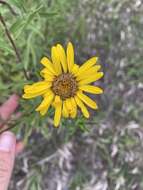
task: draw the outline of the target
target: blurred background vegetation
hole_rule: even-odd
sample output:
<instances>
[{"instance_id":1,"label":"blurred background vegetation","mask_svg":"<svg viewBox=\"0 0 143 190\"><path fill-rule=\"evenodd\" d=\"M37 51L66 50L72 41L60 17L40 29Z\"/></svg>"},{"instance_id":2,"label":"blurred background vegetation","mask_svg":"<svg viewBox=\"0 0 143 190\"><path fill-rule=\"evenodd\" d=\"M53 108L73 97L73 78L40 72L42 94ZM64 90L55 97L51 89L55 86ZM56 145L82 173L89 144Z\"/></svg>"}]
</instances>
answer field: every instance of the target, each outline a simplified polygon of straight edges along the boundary
<instances>
[{"instance_id":1,"label":"blurred background vegetation","mask_svg":"<svg viewBox=\"0 0 143 190\"><path fill-rule=\"evenodd\" d=\"M68 41L72 41L75 47L77 64L80 64L87 59L94 55L98 55L105 75L104 79L98 84L104 88L104 94L96 99L100 108L97 112L92 113L92 118L88 121L81 117L73 121L62 121L62 125L58 130L53 128L51 119L53 112L48 113L43 119L34 110L40 99L36 99L28 101L20 100L19 110L22 115L14 124L15 128L14 131L19 139L23 139L26 144L26 149L17 159L13 176L10 186L10 190L143 190L143 114L143 31L143 4L141 0L55 0L7 0L17 15L12 14L6 5L0 5L0 14L2 15L19 52L21 60L17 60L15 53L8 39L2 23L0 23L0 103L3 103L12 93L22 94L23 85L30 81L38 81L40 77L38 72L40 67L39 61L42 56L50 54L50 47L54 44L59 42L65 46ZM23 70L26 70L29 80L26 79Z\"/></svg>"}]
</instances>

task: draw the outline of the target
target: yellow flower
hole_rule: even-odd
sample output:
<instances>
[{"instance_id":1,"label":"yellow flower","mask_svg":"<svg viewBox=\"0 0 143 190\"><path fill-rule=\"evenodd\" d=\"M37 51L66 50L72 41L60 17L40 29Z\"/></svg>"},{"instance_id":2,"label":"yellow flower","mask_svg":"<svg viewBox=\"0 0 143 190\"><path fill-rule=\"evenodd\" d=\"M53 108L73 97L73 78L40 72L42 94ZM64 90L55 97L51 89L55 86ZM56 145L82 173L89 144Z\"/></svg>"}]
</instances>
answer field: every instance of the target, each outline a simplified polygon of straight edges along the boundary
<instances>
[{"instance_id":1,"label":"yellow flower","mask_svg":"<svg viewBox=\"0 0 143 190\"><path fill-rule=\"evenodd\" d=\"M67 51L65 52L64 48L59 44L52 47L51 54L51 61L46 57L42 57L41 64L45 67L40 73L44 80L33 84L24 86L24 93L23 98L28 99L33 98L37 96L42 96L43 100L41 104L36 108L36 111L39 111L41 115L45 115L51 105L55 108L54 123L55 127L59 126L61 116L68 118L68 117L75 118L77 114L77 108L79 107L85 117L89 119L89 113L86 107L86 105L93 109L98 109L96 102L83 93L85 92L95 94L100 94L104 91L99 87L89 84L99 80L103 76L103 72L99 72L101 66L96 64L98 57L93 57L85 62L82 66L75 65L74 56L74 51L72 43L68 42Z\"/></svg>"}]
</instances>

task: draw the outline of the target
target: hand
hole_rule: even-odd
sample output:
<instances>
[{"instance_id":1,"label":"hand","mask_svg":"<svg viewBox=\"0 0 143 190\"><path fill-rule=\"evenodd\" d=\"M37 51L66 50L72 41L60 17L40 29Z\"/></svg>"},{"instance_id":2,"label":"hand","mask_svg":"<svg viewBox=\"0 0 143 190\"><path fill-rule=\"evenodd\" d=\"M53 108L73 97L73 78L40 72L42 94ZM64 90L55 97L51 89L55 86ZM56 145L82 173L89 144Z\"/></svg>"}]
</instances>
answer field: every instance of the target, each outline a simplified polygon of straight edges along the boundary
<instances>
[{"instance_id":1,"label":"hand","mask_svg":"<svg viewBox=\"0 0 143 190\"><path fill-rule=\"evenodd\" d=\"M21 142L17 143L16 144L16 139L15 135L11 132L9 131L7 131L0 135L0 190L7 190L8 188L9 183L13 168L15 157L17 153L21 152L23 148L23 144ZM13 95L1 106L0 107L0 118L1 118L5 121L9 119L11 115L16 109L18 105L18 99L19 99L17 95ZM1 125L0 127L1 129Z\"/></svg>"}]
</instances>

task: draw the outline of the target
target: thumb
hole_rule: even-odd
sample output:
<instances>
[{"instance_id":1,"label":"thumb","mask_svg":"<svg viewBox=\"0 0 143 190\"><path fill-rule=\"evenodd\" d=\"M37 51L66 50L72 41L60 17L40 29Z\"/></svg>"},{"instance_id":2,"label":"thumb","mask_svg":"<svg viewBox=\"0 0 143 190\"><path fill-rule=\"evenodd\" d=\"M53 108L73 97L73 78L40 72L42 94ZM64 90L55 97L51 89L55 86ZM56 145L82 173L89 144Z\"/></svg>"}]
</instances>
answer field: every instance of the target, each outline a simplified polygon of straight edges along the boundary
<instances>
[{"instance_id":1,"label":"thumb","mask_svg":"<svg viewBox=\"0 0 143 190\"><path fill-rule=\"evenodd\" d=\"M14 163L15 158L15 154L16 140L14 134L10 132L4 132L0 137L0 190L7 190L8 188L9 182L11 175Z\"/></svg>"}]
</instances>

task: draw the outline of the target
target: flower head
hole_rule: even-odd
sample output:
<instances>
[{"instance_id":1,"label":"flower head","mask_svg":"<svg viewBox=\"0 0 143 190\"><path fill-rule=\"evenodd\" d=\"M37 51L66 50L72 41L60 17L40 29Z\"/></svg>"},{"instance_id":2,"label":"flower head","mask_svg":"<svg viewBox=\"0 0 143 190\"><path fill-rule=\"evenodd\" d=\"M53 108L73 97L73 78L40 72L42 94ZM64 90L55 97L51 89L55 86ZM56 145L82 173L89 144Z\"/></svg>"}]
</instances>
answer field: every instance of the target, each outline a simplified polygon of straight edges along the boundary
<instances>
[{"instance_id":1,"label":"flower head","mask_svg":"<svg viewBox=\"0 0 143 190\"><path fill-rule=\"evenodd\" d=\"M60 44L52 47L51 54L51 61L46 57L42 57L41 64L45 67L40 73L44 80L35 83L31 85L24 85L24 93L23 98L28 99L33 98L37 96L42 96L43 100L40 105L36 109L36 111L39 111L41 115L45 115L47 112L50 106L52 106L55 108L54 123L55 127L59 126L61 116L68 118L68 117L75 118L77 114L77 108L79 107L85 117L89 119L89 113L86 107L86 105L93 109L98 109L96 102L83 93L85 92L95 94L100 94L104 91L99 87L89 84L99 80L103 76L103 72L99 72L101 66L96 64L98 57L93 57L85 62L82 66L75 65L74 56L74 51L73 46L69 41L66 53L64 49Z\"/></svg>"}]
</instances>

